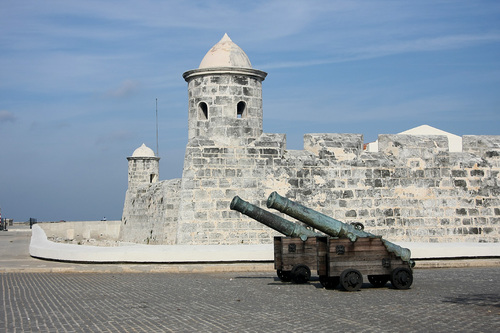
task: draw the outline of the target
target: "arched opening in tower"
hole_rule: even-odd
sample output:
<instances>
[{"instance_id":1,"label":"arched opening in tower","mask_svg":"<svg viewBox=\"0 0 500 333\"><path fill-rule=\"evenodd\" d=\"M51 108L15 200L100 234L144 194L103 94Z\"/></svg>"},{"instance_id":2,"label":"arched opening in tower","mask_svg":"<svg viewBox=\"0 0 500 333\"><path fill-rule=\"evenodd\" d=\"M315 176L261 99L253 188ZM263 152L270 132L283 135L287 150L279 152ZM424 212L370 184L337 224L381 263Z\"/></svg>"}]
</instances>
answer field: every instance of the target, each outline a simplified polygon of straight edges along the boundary
<instances>
[{"instance_id":1,"label":"arched opening in tower","mask_svg":"<svg viewBox=\"0 0 500 333\"><path fill-rule=\"evenodd\" d=\"M158 178L158 175L156 174L150 174L150 183L154 183L157 182Z\"/></svg>"},{"instance_id":2,"label":"arched opening in tower","mask_svg":"<svg viewBox=\"0 0 500 333\"><path fill-rule=\"evenodd\" d=\"M246 116L246 103L244 101L240 101L237 105L237 118L245 118Z\"/></svg>"},{"instance_id":3,"label":"arched opening in tower","mask_svg":"<svg viewBox=\"0 0 500 333\"><path fill-rule=\"evenodd\" d=\"M208 107L206 103L204 102L200 102L198 105L198 119L201 120L208 120Z\"/></svg>"}]
</instances>

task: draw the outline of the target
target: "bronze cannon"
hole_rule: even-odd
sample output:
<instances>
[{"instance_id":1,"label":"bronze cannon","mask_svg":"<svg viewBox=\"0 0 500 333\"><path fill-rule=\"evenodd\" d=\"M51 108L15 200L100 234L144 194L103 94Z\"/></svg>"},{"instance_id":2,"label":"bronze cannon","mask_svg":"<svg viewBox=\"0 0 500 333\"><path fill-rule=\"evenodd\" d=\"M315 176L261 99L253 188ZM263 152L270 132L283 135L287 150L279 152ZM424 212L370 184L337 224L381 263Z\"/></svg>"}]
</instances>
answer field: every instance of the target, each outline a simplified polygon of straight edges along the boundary
<instances>
[{"instance_id":1,"label":"bronze cannon","mask_svg":"<svg viewBox=\"0 0 500 333\"><path fill-rule=\"evenodd\" d=\"M274 237L274 264L278 277L285 282L292 281L296 283L304 283L308 281L311 275L311 268L317 270L317 261L316 257L317 253L316 245L318 236L324 236L307 228L302 225L287 220L251 204L237 196L231 201L230 208L250 217L255 220L289 237Z\"/></svg>"},{"instance_id":2,"label":"bronze cannon","mask_svg":"<svg viewBox=\"0 0 500 333\"><path fill-rule=\"evenodd\" d=\"M368 275L368 280L376 287L384 286L389 280L396 289L408 289L413 281L412 269L414 265L410 250L399 246L372 234L359 230L353 226L334 219L281 196L277 192L272 192L267 201L267 207L276 209L330 236L329 238L318 238L318 272L321 282L324 286L333 288L339 283L347 290L359 290L363 282L363 273Z\"/></svg>"},{"instance_id":3,"label":"bronze cannon","mask_svg":"<svg viewBox=\"0 0 500 333\"><path fill-rule=\"evenodd\" d=\"M244 200L237 196L235 196L230 203L230 209L238 211L243 214L248 216L257 221L287 236L300 238L304 241L309 237L321 236L321 234L307 228L303 226L285 219L260 208Z\"/></svg>"}]
</instances>

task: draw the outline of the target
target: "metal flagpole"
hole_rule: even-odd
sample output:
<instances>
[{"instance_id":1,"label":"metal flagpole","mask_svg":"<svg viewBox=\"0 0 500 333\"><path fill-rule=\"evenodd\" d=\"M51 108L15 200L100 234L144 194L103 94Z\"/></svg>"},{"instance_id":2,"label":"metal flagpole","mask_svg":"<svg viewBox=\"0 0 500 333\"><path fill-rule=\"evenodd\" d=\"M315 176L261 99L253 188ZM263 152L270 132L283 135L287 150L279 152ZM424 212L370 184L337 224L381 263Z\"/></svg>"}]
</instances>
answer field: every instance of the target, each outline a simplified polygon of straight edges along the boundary
<instances>
[{"instance_id":1,"label":"metal flagpole","mask_svg":"<svg viewBox=\"0 0 500 333\"><path fill-rule=\"evenodd\" d=\"M156 97L156 153L157 157L159 157L158 142L158 100Z\"/></svg>"}]
</instances>

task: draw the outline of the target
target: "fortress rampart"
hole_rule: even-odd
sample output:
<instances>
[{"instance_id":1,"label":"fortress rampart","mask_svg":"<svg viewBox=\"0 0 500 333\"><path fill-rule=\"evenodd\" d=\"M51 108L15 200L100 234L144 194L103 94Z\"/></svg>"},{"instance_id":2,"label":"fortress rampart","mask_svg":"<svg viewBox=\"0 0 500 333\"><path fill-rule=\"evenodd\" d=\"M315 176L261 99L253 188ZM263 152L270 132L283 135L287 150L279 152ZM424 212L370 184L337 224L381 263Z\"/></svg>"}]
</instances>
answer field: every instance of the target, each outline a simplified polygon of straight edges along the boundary
<instances>
[{"instance_id":1,"label":"fortress rampart","mask_svg":"<svg viewBox=\"0 0 500 333\"><path fill-rule=\"evenodd\" d=\"M238 66L251 66L247 58L235 64L231 59L243 59L242 50L225 36L204 58L201 65L213 67L185 72L184 76L188 84L189 112L189 139L186 149L182 179L158 181L152 152L143 151L132 159L136 170L147 173L136 176L129 163L129 187L126 195L120 235L121 240L149 244L269 244L276 232L230 209L229 205L235 194L265 209L267 196L273 191L344 222L362 222L367 231L393 241L428 242L499 242L500 202L500 136L462 136L462 152L451 152L445 135L379 135L377 153L363 150L363 136L359 134L304 134L304 150L286 150L286 135L262 133L262 100L261 83L267 73L251 69L242 70ZM222 62L216 46L222 43L231 47L227 59Z\"/></svg>"},{"instance_id":2,"label":"fortress rampart","mask_svg":"<svg viewBox=\"0 0 500 333\"><path fill-rule=\"evenodd\" d=\"M127 193L124 218L137 228L130 227L130 234L142 237L123 240L160 244L248 244L269 243L275 232L229 209L229 204L234 195L238 195L264 208L266 198L273 190L342 221L363 223L366 230L394 241L443 242L498 242L500 237L498 230L500 219L500 136L463 136L463 152L447 152L447 139L443 136L379 135L379 153L364 152L362 134L305 134L305 150L286 150L285 136L280 134L262 134L260 138L245 147L224 147L211 140L192 139L186 149L185 165L182 179L170 180L144 186L133 193Z\"/></svg>"}]
</instances>

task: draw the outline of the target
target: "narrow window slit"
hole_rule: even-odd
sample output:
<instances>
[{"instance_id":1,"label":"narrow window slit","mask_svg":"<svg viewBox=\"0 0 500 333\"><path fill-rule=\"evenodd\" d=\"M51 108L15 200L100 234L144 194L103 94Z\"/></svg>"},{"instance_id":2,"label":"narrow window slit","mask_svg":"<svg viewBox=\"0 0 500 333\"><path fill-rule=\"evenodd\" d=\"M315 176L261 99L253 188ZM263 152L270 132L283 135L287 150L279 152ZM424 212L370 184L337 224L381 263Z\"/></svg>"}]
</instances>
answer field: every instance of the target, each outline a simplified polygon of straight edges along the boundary
<instances>
[{"instance_id":1,"label":"narrow window slit","mask_svg":"<svg viewBox=\"0 0 500 333\"><path fill-rule=\"evenodd\" d=\"M241 119L242 118L246 118L246 103L244 101L240 101L237 105L237 118Z\"/></svg>"},{"instance_id":2,"label":"narrow window slit","mask_svg":"<svg viewBox=\"0 0 500 333\"><path fill-rule=\"evenodd\" d=\"M208 120L208 105L204 102L200 102L198 105L198 119L201 120Z\"/></svg>"}]
</instances>

